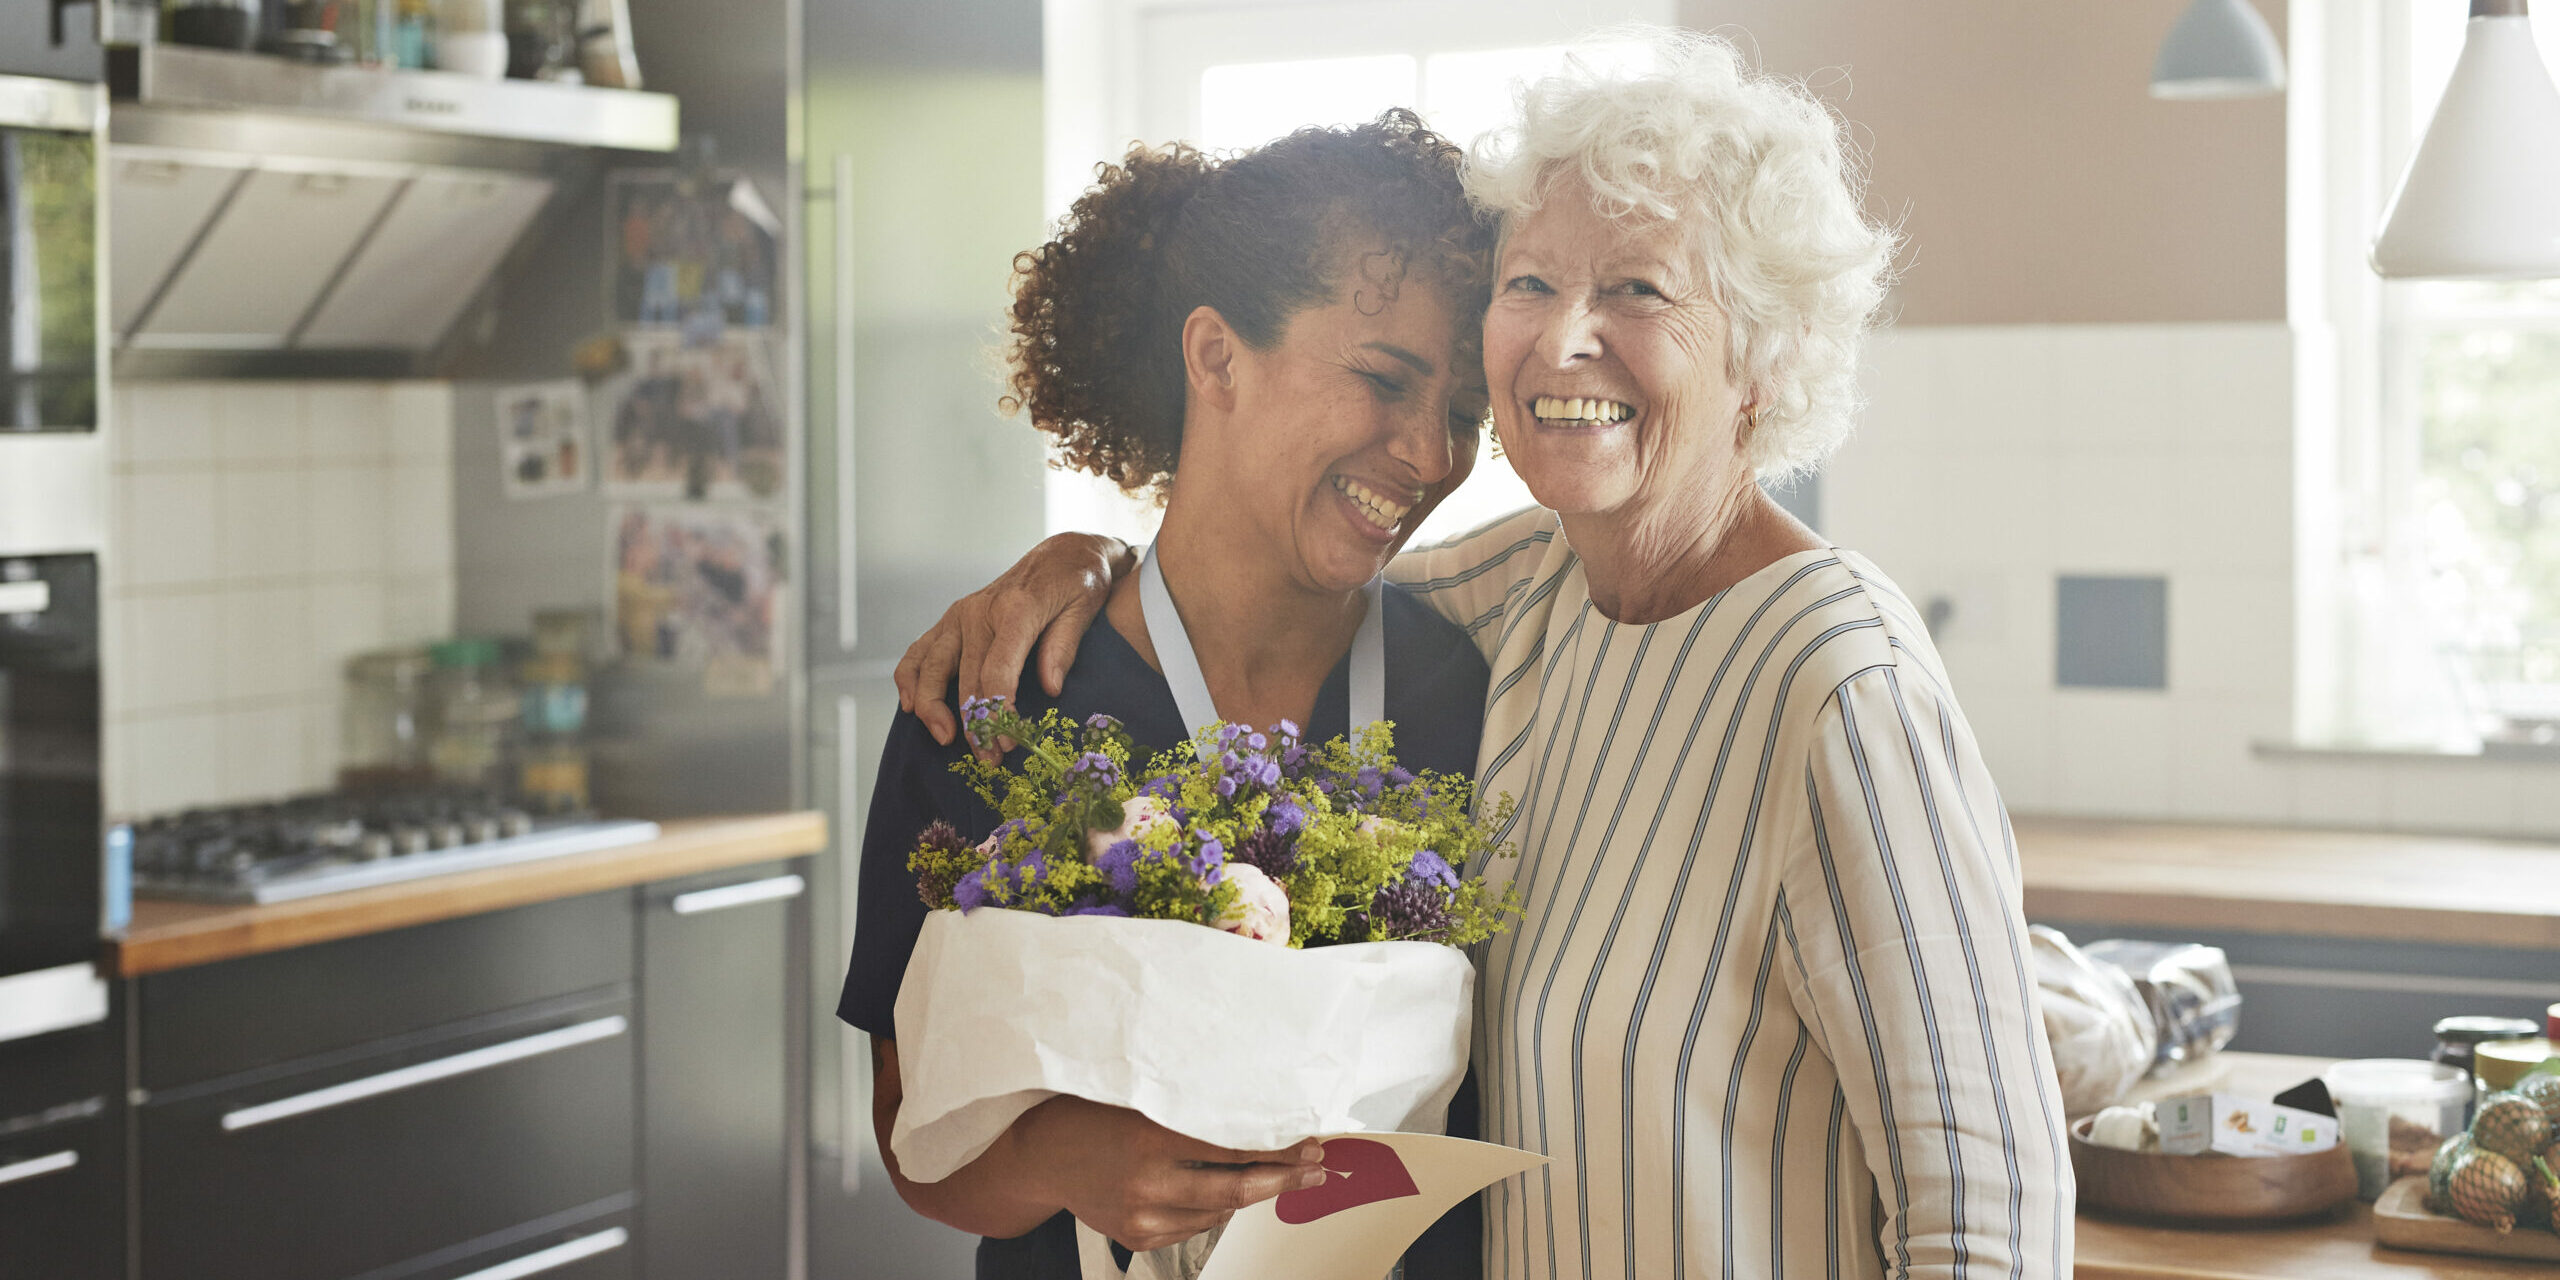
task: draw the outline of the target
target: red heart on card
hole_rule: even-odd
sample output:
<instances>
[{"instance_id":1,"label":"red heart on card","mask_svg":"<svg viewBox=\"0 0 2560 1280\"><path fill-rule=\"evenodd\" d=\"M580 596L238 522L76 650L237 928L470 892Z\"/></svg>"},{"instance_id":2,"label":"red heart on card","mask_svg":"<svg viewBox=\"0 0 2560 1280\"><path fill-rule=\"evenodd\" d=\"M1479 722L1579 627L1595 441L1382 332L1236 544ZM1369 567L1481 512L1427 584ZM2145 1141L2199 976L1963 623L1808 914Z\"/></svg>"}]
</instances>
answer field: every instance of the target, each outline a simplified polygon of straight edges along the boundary
<instances>
[{"instance_id":1,"label":"red heart on card","mask_svg":"<svg viewBox=\"0 0 2560 1280\"><path fill-rule=\"evenodd\" d=\"M1351 1138L1337 1138L1324 1143L1322 1162L1328 1176L1321 1185L1280 1194L1275 1203L1276 1216L1285 1224L1302 1225L1360 1205L1420 1194L1412 1176L1393 1147L1380 1142Z\"/></svg>"}]
</instances>

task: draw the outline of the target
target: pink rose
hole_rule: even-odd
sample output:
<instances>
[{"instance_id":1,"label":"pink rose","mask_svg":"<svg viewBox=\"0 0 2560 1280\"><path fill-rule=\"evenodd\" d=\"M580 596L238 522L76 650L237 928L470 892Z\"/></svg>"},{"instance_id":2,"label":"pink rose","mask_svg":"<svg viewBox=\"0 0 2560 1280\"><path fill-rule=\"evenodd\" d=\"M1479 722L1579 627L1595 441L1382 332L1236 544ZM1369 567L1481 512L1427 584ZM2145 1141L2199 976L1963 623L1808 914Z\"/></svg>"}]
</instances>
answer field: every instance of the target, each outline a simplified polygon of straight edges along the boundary
<instances>
[{"instance_id":1,"label":"pink rose","mask_svg":"<svg viewBox=\"0 0 2560 1280\"><path fill-rule=\"evenodd\" d=\"M1112 845L1122 840L1143 840L1150 832L1175 829L1168 804L1155 796L1139 795L1123 803L1123 822L1111 831L1089 831L1087 837L1088 861L1098 864L1101 857Z\"/></svg>"},{"instance_id":2,"label":"pink rose","mask_svg":"<svg viewBox=\"0 0 2560 1280\"><path fill-rule=\"evenodd\" d=\"M1373 815L1365 815L1355 825L1355 831L1360 834L1378 836L1382 839L1391 838L1399 829L1400 825L1393 820Z\"/></svg>"},{"instance_id":3,"label":"pink rose","mask_svg":"<svg viewBox=\"0 0 2560 1280\"><path fill-rule=\"evenodd\" d=\"M1229 862L1222 869L1225 883L1233 885L1237 891L1235 902L1214 921L1217 928L1252 939L1286 945L1290 935L1290 904L1284 889L1252 864Z\"/></svg>"}]
</instances>

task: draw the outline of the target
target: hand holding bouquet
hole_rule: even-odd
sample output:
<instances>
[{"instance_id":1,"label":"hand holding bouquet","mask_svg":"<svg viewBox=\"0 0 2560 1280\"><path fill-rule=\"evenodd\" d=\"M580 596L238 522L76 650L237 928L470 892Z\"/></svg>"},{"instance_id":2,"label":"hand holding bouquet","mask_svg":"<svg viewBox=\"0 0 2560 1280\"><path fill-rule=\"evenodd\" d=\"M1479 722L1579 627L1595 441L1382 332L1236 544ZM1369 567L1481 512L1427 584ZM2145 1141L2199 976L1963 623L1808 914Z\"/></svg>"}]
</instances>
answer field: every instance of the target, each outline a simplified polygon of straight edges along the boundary
<instances>
[{"instance_id":1,"label":"hand holding bouquet","mask_svg":"<svg viewBox=\"0 0 2560 1280\"><path fill-rule=\"evenodd\" d=\"M1053 711L1035 722L994 700L963 707L973 738L1011 737L1026 749L1018 769L959 762L1004 821L974 846L940 823L923 834L910 860L928 916L895 1006L904 1093L891 1142L908 1178L935 1182L975 1159L1025 1111L1057 1093L1136 1110L1168 1129L1220 1147L1261 1152L1343 1132L1439 1128L1467 1061L1474 970L1459 947L1491 936L1518 914L1518 896L1459 874L1493 852L1492 822L1471 818L1472 789L1464 780L1404 771L1393 762L1390 728L1372 724L1350 740L1307 745L1294 725L1210 727L1186 747L1138 764L1127 732L1107 716L1076 723Z\"/></svg>"}]
</instances>

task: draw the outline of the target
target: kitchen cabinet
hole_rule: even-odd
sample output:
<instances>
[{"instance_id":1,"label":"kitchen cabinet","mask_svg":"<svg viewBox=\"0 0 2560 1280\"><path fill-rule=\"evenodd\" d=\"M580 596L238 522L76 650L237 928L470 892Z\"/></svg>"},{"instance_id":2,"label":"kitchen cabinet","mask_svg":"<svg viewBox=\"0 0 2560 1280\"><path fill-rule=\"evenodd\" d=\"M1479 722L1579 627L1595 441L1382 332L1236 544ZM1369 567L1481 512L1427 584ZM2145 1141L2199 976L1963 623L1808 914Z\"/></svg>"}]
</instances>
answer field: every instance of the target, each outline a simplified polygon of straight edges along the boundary
<instances>
[{"instance_id":1,"label":"kitchen cabinet","mask_svg":"<svg viewBox=\"0 0 2560 1280\"><path fill-rule=\"evenodd\" d=\"M146 976L139 979L136 1144L139 1276L154 1280L257 1274L269 1280L355 1276L387 1268L404 1275L459 1257L485 1255L558 1230L586 1226L601 1232L636 1203L633 920L625 893L572 898Z\"/></svg>"},{"instance_id":2,"label":"kitchen cabinet","mask_svg":"<svg viewBox=\"0 0 2560 1280\"><path fill-rule=\"evenodd\" d=\"M784 976L796 973L806 878L778 862L645 887L641 894L641 1059L644 1088L640 1126L645 1209L640 1240L644 1274L654 1280L715 1276L782 1276L786 1270L791 1227L795 1073L786 1070L802 1037L793 1025L802 1001Z\"/></svg>"},{"instance_id":3,"label":"kitchen cabinet","mask_svg":"<svg viewBox=\"0 0 2560 1280\"><path fill-rule=\"evenodd\" d=\"M76 1280L115 1280L123 1275L122 1110L118 1103L119 1024L111 1014L109 1022L0 1043L0 1276Z\"/></svg>"},{"instance_id":4,"label":"kitchen cabinet","mask_svg":"<svg viewBox=\"0 0 2560 1280\"><path fill-rule=\"evenodd\" d=\"M789 1273L800 1197L807 981L793 960L807 944L806 858L781 858L143 973L126 984L134 1009L134 1280L384 1278L450 1280L539 1274L547 1280L777 1280ZM247 934L313 907L239 908ZM438 890L421 882L376 892L375 910ZM492 874L541 875L539 864Z\"/></svg>"},{"instance_id":5,"label":"kitchen cabinet","mask_svg":"<svg viewBox=\"0 0 2560 1280\"><path fill-rule=\"evenodd\" d=\"M632 1005L626 996L514 1016L366 1052L155 1097L137 1116L141 1274L154 1280L259 1276L269 1280L330 1280L388 1269L400 1274L450 1255L486 1253L543 1224L591 1221L627 1211L634 1201Z\"/></svg>"}]
</instances>

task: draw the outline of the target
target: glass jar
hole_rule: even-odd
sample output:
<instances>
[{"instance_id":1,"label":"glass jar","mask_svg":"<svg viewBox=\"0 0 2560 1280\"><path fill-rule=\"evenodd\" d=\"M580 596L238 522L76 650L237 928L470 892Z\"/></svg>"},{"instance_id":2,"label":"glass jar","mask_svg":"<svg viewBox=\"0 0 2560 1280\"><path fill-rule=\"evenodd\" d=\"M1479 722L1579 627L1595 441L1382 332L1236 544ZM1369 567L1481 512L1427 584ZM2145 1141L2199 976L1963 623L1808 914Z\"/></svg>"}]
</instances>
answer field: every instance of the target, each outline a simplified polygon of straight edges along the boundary
<instances>
[{"instance_id":1,"label":"glass jar","mask_svg":"<svg viewBox=\"0 0 2560 1280\"><path fill-rule=\"evenodd\" d=\"M423 784L432 776L428 763L429 677L432 665L428 652L417 647L358 654L345 663L339 786L354 790L399 789Z\"/></svg>"},{"instance_id":2,"label":"glass jar","mask_svg":"<svg viewBox=\"0 0 2560 1280\"><path fill-rule=\"evenodd\" d=\"M438 780L458 785L495 787L504 779L513 728L520 714L520 701L503 668L500 645L489 639L460 639L443 642L429 650L433 664L434 726L428 754Z\"/></svg>"},{"instance_id":3,"label":"glass jar","mask_svg":"<svg viewBox=\"0 0 2560 1280\"><path fill-rule=\"evenodd\" d=\"M2439 1020L2432 1028L2437 1044L2431 1055L2433 1061L2458 1068L2474 1079L2473 1106L2489 1090L2478 1083L2475 1061L2477 1048L2481 1043L2531 1036L2538 1028L2532 1020L2489 1016L2455 1016Z\"/></svg>"}]
</instances>

